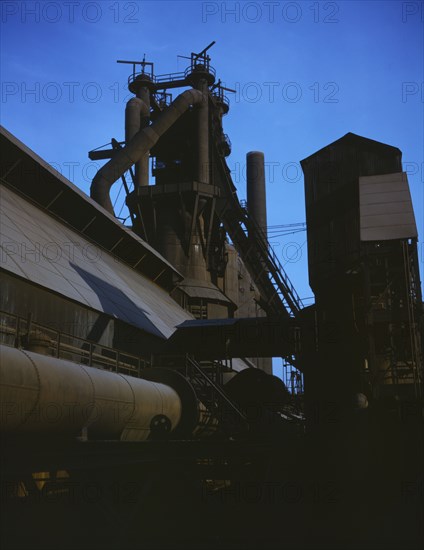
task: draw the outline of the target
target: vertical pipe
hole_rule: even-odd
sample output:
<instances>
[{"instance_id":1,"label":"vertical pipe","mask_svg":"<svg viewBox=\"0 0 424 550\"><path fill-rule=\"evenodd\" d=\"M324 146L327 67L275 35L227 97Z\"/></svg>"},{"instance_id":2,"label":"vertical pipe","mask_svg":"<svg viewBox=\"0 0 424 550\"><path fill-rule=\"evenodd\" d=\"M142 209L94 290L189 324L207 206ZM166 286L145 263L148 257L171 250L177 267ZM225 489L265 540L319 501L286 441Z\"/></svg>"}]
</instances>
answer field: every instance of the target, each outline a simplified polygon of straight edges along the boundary
<instances>
[{"instance_id":1,"label":"vertical pipe","mask_svg":"<svg viewBox=\"0 0 424 550\"><path fill-rule=\"evenodd\" d=\"M209 184L209 123L208 100L208 85L206 79L202 78L196 84L196 88L203 93L203 100L199 105L198 109L197 140L198 146L197 181Z\"/></svg>"},{"instance_id":2,"label":"vertical pipe","mask_svg":"<svg viewBox=\"0 0 424 550\"><path fill-rule=\"evenodd\" d=\"M135 165L135 178L137 187L142 186L147 186L149 183L149 164L150 152L146 152L143 156ZM148 111L147 116L141 118L140 125L140 131L144 128L149 125L150 105L150 92L148 87L143 86L138 88L137 93L137 97L142 100L147 107Z\"/></svg>"},{"instance_id":3,"label":"vertical pipe","mask_svg":"<svg viewBox=\"0 0 424 550\"><path fill-rule=\"evenodd\" d=\"M247 152L246 160L247 162L247 201L249 213L262 231L264 237L267 238L267 223L266 200L265 178L264 161L264 153L257 151Z\"/></svg>"},{"instance_id":4,"label":"vertical pipe","mask_svg":"<svg viewBox=\"0 0 424 550\"><path fill-rule=\"evenodd\" d=\"M128 101L125 111L125 136L126 144L129 144L136 134L149 125L149 116L150 110L148 93L147 95L147 102L138 97L133 98ZM140 160L135 163L135 184L136 188L144 185L148 185L149 152L146 152Z\"/></svg>"}]
</instances>

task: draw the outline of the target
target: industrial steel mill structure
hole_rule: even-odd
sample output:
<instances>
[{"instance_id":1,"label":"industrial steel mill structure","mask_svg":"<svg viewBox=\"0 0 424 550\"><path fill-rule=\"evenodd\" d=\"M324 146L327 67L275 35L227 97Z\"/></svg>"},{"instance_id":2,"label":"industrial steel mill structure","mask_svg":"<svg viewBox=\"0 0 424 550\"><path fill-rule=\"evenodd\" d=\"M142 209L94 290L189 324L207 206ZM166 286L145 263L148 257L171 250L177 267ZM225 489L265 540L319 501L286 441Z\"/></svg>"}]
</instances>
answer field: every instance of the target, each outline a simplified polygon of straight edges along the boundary
<instances>
[{"instance_id":1,"label":"industrial steel mill structure","mask_svg":"<svg viewBox=\"0 0 424 550\"><path fill-rule=\"evenodd\" d=\"M93 178L90 198L2 127L1 250L2 293L0 297L2 484L4 545L8 548L349 548L356 542L413 548L422 541L419 495L423 443L422 438L423 359L422 350L423 311L417 249L418 237L407 178L397 148L349 133L304 160L309 277L316 303L306 308L267 240L266 189L263 152L247 152L247 204L240 202L226 162L232 147L222 125L231 103L210 62L211 44L199 53L191 54L186 72L156 76L151 61L119 61L133 66L127 85L132 95L125 108L125 138L88 152L91 160L108 160ZM110 191L119 180L125 189L130 226L115 217ZM272 374L272 357L281 357L297 382L290 388ZM174 99L171 94L179 87L185 89ZM408 502L401 496L408 483ZM387 529L381 534L374 520ZM387 501L386 493L400 496Z\"/></svg>"}]
</instances>

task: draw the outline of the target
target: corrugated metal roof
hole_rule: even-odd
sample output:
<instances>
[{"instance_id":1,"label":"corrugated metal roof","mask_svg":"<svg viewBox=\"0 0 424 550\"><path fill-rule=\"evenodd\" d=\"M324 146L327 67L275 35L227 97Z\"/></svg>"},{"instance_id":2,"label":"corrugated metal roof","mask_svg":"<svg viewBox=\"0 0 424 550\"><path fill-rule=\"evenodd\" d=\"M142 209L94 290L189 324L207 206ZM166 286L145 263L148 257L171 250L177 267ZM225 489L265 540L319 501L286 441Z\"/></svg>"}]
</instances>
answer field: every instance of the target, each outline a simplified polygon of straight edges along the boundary
<instances>
[{"instance_id":1,"label":"corrugated metal roof","mask_svg":"<svg viewBox=\"0 0 424 550\"><path fill-rule=\"evenodd\" d=\"M407 173L397 173L363 177L359 177L360 209L360 233L362 241L377 241L408 238L413 238L418 236L408 181Z\"/></svg>"},{"instance_id":2,"label":"corrugated metal roof","mask_svg":"<svg viewBox=\"0 0 424 550\"><path fill-rule=\"evenodd\" d=\"M177 305L167 292L138 272L132 269L105 250L95 245L67 225L52 217L5 186L0 187L1 256L0 267L45 288L142 329L157 336L168 338L174 331L176 326L193 317Z\"/></svg>"},{"instance_id":3,"label":"corrugated metal roof","mask_svg":"<svg viewBox=\"0 0 424 550\"><path fill-rule=\"evenodd\" d=\"M58 172L4 128L0 126L0 141L2 150L1 165L2 180L11 188L32 201L53 216L64 221L74 229L110 252L131 267L144 274L148 274L150 278L168 290L172 289L178 281L183 278L173 266L146 242L125 226Z\"/></svg>"}]
</instances>

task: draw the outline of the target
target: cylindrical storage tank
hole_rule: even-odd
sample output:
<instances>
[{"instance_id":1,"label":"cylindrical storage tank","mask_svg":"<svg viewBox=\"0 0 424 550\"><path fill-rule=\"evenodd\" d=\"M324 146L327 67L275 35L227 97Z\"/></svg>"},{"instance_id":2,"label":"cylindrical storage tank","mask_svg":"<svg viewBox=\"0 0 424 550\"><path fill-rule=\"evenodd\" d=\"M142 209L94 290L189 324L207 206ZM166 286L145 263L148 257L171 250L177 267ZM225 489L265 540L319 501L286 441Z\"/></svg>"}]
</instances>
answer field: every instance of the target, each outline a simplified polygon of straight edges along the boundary
<instances>
[{"instance_id":1,"label":"cylindrical storage tank","mask_svg":"<svg viewBox=\"0 0 424 550\"><path fill-rule=\"evenodd\" d=\"M163 435L172 431L176 428L180 421L182 406L181 401L176 391L170 387L164 384L129 377L125 377L134 394L135 409L133 414L122 433L120 439L127 441L141 441L147 439L152 431L156 434Z\"/></svg>"},{"instance_id":2,"label":"cylindrical storage tank","mask_svg":"<svg viewBox=\"0 0 424 550\"><path fill-rule=\"evenodd\" d=\"M140 441L148 438L152 432L159 430L170 432L178 426L182 413L182 402L177 392L166 384L121 375L51 357L6 346L0 346L0 431L11 433L38 433L76 436L86 427L89 438L136 440Z\"/></svg>"},{"instance_id":3,"label":"cylindrical storage tank","mask_svg":"<svg viewBox=\"0 0 424 550\"><path fill-rule=\"evenodd\" d=\"M74 368L80 368L85 371L86 375L90 380L93 388L92 403L92 413L87 423L87 433L89 438L98 438L118 439L135 411L134 394L129 383L126 381L124 376L114 373L87 366L74 365Z\"/></svg>"},{"instance_id":4,"label":"cylindrical storage tank","mask_svg":"<svg viewBox=\"0 0 424 550\"><path fill-rule=\"evenodd\" d=\"M60 361L54 358L5 346L0 346L0 391L1 419L0 430L6 432L14 432L78 434L87 423L92 412L93 402L93 385L83 369L72 363L65 361Z\"/></svg>"},{"instance_id":5,"label":"cylindrical storage tank","mask_svg":"<svg viewBox=\"0 0 424 550\"><path fill-rule=\"evenodd\" d=\"M265 238L267 237L267 222L266 199L265 177L264 160L264 152L253 151L248 153L247 154L246 159L247 169L246 173L247 185L247 199L248 209L251 216L256 222L259 227L262 231Z\"/></svg>"}]
</instances>

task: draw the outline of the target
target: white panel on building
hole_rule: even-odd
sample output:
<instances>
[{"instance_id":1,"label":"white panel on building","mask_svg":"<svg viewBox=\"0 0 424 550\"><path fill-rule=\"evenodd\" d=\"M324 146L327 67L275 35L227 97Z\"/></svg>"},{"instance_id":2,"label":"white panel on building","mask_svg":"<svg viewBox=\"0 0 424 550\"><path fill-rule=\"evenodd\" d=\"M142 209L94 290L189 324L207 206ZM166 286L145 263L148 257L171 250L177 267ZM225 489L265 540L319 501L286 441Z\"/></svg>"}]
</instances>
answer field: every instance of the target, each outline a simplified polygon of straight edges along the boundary
<instances>
[{"instance_id":1,"label":"white panel on building","mask_svg":"<svg viewBox=\"0 0 424 550\"><path fill-rule=\"evenodd\" d=\"M360 235L361 241L376 241L411 238L417 237L417 230L408 181L406 172L363 177L359 178L360 226Z\"/></svg>"}]
</instances>

